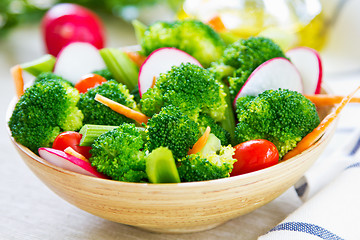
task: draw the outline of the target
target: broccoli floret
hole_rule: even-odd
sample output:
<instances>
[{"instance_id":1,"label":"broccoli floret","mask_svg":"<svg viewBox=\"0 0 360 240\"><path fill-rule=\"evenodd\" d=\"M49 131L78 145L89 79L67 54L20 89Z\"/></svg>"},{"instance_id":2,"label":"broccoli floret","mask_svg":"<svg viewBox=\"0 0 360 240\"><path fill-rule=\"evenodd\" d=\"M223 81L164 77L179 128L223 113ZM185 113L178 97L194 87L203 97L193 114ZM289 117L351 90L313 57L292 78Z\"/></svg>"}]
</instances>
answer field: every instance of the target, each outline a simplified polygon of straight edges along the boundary
<instances>
[{"instance_id":1,"label":"broccoli floret","mask_svg":"<svg viewBox=\"0 0 360 240\"><path fill-rule=\"evenodd\" d=\"M98 171L103 173L115 180L130 182L143 182L147 181L146 166L145 153L142 151L144 147L141 130L137 129L134 124L124 123L118 127L99 136L94 142L90 151L92 155L89 160L91 163Z\"/></svg>"},{"instance_id":2,"label":"broccoli floret","mask_svg":"<svg viewBox=\"0 0 360 240\"><path fill-rule=\"evenodd\" d=\"M148 121L147 130L148 136L148 140L146 144L146 149L150 152L157 148L162 146L167 147L171 150L173 154L175 159L179 159L187 155L188 150L192 147L200 136L199 129L197 123L192 120L186 115L185 115L176 107L171 105L163 108L160 113L155 115Z\"/></svg>"},{"instance_id":3,"label":"broccoli floret","mask_svg":"<svg viewBox=\"0 0 360 240\"><path fill-rule=\"evenodd\" d=\"M66 80L63 78L51 72L44 72L42 73L41 73L35 78L34 83L35 84L42 81L61 81L69 85L69 86L73 86L73 85L70 81Z\"/></svg>"},{"instance_id":4,"label":"broccoli floret","mask_svg":"<svg viewBox=\"0 0 360 240\"><path fill-rule=\"evenodd\" d=\"M206 113L216 121L220 121L224 118L227 105L225 97L226 97L226 93L224 92L223 85L218 82L208 70L193 64L187 63L179 66L173 66L171 70L165 74L161 74L157 80L155 86L144 93L140 102L142 112L148 116L151 116L160 111L161 107L171 105L177 106L182 112L186 114L196 122L200 112Z\"/></svg>"},{"instance_id":5,"label":"broccoli floret","mask_svg":"<svg viewBox=\"0 0 360 240\"><path fill-rule=\"evenodd\" d=\"M21 97L16 105L12 115L8 124L12 135L16 141L27 147L36 154L39 147L50 147L58 134L64 131L72 131L79 130L82 126L83 115L80 110L76 106L79 100L80 96L78 91L67 83L61 80L53 80L49 81L40 81L29 87Z\"/></svg>"},{"instance_id":6,"label":"broccoli floret","mask_svg":"<svg viewBox=\"0 0 360 240\"><path fill-rule=\"evenodd\" d=\"M83 112L84 116L84 124L107 125L119 125L123 123L133 123L134 121L114 111L108 107L98 102L94 99L97 93L110 99L126 106L133 109L136 109L136 104L132 96L126 86L113 80L110 80L89 90L85 93L81 94L79 103L78 104L79 109Z\"/></svg>"},{"instance_id":7,"label":"broccoli floret","mask_svg":"<svg viewBox=\"0 0 360 240\"><path fill-rule=\"evenodd\" d=\"M204 181L209 180L229 177L231 172L233 168L233 165L236 160L232 158L235 150L230 146L221 146L219 141L214 134L210 134L209 138L205 146L206 151L195 154L188 155L180 160L178 170L179 175L182 183L183 182ZM210 144L211 146L206 146Z\"/></svg>"},{"instance_id":8,"label":"broccoli floret","mask_svg":"<svg viewBox=\"0 0 360 240\"><path fill-rule=\"evenodd\" d=\"M165 22L157 22L148 27L143 36L140 44L145 55L148 55L155 50L164 47L172 47L180 49L188 53L194 57L205 67L210 66L210 63L220 58L225 48L225 44L218 34L209 26L197 20L183 20L185 21Z\"/></svg>"},{"instance_id":9,"label":"broccoli floret","mask_svg":"<svg viewBox=\"0 0 360 240\"><path fill-rule=\"evenodd\" d=\"M202 112L199 116L197 123L199 124L200 129L200 133L203 134L208 126L211 128L211 133L212 133L221 141L221 145L226 145L230 144L231 140L230 139L230 133L223 128L217 123L209 116L206 114L202 114Z\"/></svg>"},{"instance_id":10,"label":"broccoli floret","mask_svg":"<svg viewBox=\"0 0 360 240\"><path fill-rule=\"evenodd\" d=\"M97 74L103 77L108 80L114 79L114 78L111 72L106 68L105 69L99 70L92 72L95 74Z\"/></svg>"},{"instance_id":11,"label":"broccoli floret","mask_svg":"<svg viewBox=\"0 0 360 240\"><path fill-rule=\"evenodd\" d=\"M255 97L242 97L237 100L236 109L238 120L239 121L236 127L235 134L236 138L239 143L254 139L265 139L274 143L278 150L281 159L289 150L293 149L300 140L306 135L319 125L320 121L314 104L298 92L284 89L278 90L268 90Z\"/></svg>"},{"instance_id":12,"label":"broccoli floret","mask_svg":"<svg viewBox=\"0 0 360 240\"><path fill-rule=\"evenodd\" d=\"M238 92L246 81L252 72L260 65L264 62L270 59L278 57L285 57L285 55L279 46L271 40L267 38L261 37L251 37L247 39L241 39L230 45L224 50L224 54L217 62L212 65L212 72L221 72L217 75L224 76L224 66L227 66L227 70L230 67L233 69L232 71L228 70L226 71L230 74L228 80L230 88L230 93L232 97L235 97Z\"/></svg>"}]
</instances>

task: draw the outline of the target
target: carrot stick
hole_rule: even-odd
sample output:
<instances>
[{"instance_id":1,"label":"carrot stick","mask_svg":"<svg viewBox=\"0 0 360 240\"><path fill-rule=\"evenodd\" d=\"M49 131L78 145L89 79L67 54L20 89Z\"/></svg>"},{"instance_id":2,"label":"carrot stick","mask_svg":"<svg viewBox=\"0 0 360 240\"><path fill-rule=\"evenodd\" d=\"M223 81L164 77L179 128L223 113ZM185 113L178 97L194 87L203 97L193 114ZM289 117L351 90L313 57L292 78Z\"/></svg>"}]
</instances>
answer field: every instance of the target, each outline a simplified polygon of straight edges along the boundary
<instances>
[{"instance_id":1,"label":"carrot stick","mask_svg":"<svg viewBox=\"0 0 360 240\"><path fill-rule=\"evenodd\" d=\"M343 98L339 105L334 109L334 111L327 115L315 129L304 137L297 145L297 146L286 154L284 155L283 160L286 160L298 154L299 154L308 148L316 142L323 134L332 122L338 117L340 113L343 109L351 100L355 94L360 88L360 85L355 91L344 97Z\"/></svg>"},{"instance_id":2,"label":"carrot stick","mask_svg":"<svg viewBox=\"0 0 360 240\"><path fill-rule=\"evenodd\" d=\"M315 95L305 95L305 97L315 104L315 105L319 107L322 106L328 106L340 103L344 97L342 96L334 96L323 94L317 94ZM350 102L351 103L360 103L360 97L353 97Z\"/></svg>"},{"instance_id":3,"label":"carrot stick","mask_svg":"<svg viewBox=\"0 0 360 240\"><path fill-rule=\"evenodd\" d=\"M222 32L226 30L226 28L221 19L217 14L216 16L215 16L208 21L207 24L211 26L214 30L218 32Z\"/></svg>"},{"instance_id":4,"label":"carrot stick","mask_svg":"<svg viewBox=\"0 0 360 240\"><path fill-rule=\"evenodd\" d=\"M146 125L149 118L150 117L148 117L142 113L141 113L130 108L114 101L99 94L96 94L95 99L97 101L107 106L113 110L129 118L134 120L140 124L145 123Z\"/></svg>"},{"instance_id":5,"label":"carrot stick","mask_svg":"<svg viewBox=\"0 0 360 240\"><path fill-rule=\"evenodd\" d=\"M78 158L84 161L89 163L89 160L84 156L78 152L73 149L74 148L68 147L65 150L64 148L64 152L68 154Z\"/></svg>"},{"instance_id":6,"label":"carrot stick","mask_svg":"<svg viewBox=\"0 0 360 240\"><path fill-rule=\"evenodd\" d=\"M24 82L22 74L22 70L20 66L21 65L17 65L13 67L10 70L14 83L17 97L19 98L23 95L24 91Z\"/></svg>"},{"instance_id":7,"label":"carrot stick","mask_svg":"<svg viewBox=\"0 0 360 240\"><path fill-rule=\"evenodd\" d=\"M195 154L201 151L207 142L210 132L211 128L208 126L205 131L204 133L197 141L193 146L188 152L188 155L193 154Z\"/></svg>"},{"instance_id":8,"label":"carrot stick","mask_svg":"<svg viewBox=\"0 0 360 240\"><path fill-rule=\"evenodd\" d=\"M136 52L126 52L128 51L125 52L128 57L139 67L143 64L146 59L146 57Z\"/></svg>"},{"instance_id":9,"label":"carrot stick","mask_svg":"<svg viewBox=\"0 0 360 240\"><path fill-rule=\"evenodd\" d=\"M152 84L150 88L153 88L155 86L156 82L156 77L154 75L153 78Z\"/></svg>"}]
</instances>

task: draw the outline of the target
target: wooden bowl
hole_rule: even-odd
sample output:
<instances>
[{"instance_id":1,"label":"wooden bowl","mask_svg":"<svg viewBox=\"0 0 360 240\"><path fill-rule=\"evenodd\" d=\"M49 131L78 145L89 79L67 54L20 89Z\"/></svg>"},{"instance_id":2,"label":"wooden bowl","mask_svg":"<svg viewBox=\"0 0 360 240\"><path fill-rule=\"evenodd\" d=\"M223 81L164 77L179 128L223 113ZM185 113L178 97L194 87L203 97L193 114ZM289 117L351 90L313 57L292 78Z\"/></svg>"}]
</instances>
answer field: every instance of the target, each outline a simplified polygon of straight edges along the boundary
<instances>
[{"instance_id":1,"label":"wooden bowl","mask_svg":"<svg viewBox=\"0 0 360 240\"><path fill-rule=\"evenodd\" d=\"M10 137L20 155L28 166L51 190L70 203L87 212L111 221L134 226L154 232L173 233L183 233L200 231L213 228L229 220L248 213L262 206L276 198L296 183L310 167L323 151L335 131L334 123L325 133L316 144L297 156L271 167L258 171L238 176L222 179L199 182L172 184L160 184L130 183L96 178L79 174L54 166L38 156ZM7 112L8 119L12 112L15 102L14 100ZM324 116L330 109L319 109L319 115Z\"/></svg>"}]
</instances>

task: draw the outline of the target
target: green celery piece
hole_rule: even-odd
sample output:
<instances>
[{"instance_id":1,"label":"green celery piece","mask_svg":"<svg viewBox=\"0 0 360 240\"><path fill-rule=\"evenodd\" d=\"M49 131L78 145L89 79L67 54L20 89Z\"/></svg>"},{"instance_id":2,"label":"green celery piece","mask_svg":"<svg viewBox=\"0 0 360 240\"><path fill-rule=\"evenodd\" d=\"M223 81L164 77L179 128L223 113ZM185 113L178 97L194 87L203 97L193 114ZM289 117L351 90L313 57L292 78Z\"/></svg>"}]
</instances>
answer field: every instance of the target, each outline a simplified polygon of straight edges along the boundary
<instances>
[{"instance_id":1,"label":"green celery piece","mask_svg":"<svg viewBox=\"0 0 360 240\"><path fill-rule=\"evenodd\" d=\"M230 133L230 137L232 145L236 144L235 143L235 128L236 124L235 119L233 107L233 103L232 103L230 94L228 86L225 84L223 84L225 93L226 93L226 102L228 106L227 107L225 111L225 116L224 120L220 121L220 126L221 126Z\"/></svg>"},{"instance_id":2,"label":"green celery piece","mask_svg":"<svg viewBox=\"0 0 360 240\"><path fill-rule=\"evenodd\" d=\"M20 65L22 69L26 71L35 76L38 76L40 73L45 72L52 72L56 61L56 58L53 56L49 54L47 54L45 55L32 61L24 63Z\"/></svg>"},{"instance_id":3,"label":"green celery piece","mask_svg":"<svg viewBox=\"0 0 360 240\"><path fill-rule=\"evenodd\" d=\"M133 20L132 23L132 24L134 28L135 34L138 44L141 44L143 38L146 30L147 30L148 27L144 24L141 22L137 20Z\"/></svg>"},{"instance_id":4,"label":"green celery piece","mask_svg":"<svg viewBox=\"0 0 360 240\"><path fill-rule=\"evenodd\" d=\"M99 51L108 69L112 74L117 81L127 86L131 92L138 84L138 78L139 70L137 66L122 50L114 48L104 48Z\"/></svg>"},{"instance_id":5,"label":"green celery piece","mask_svg":"<svg viewBox=\"0 0 360 240\"><path fill-rule=\"evenodd\" d=\"M199 153L200 154L203 156L206 156L207 154L211 154L215 153L221 149L221 142L214 134L210 133L210 134L207 141L205 145L201 150Z\"/></svg>"},{"instance_id":6,"label":"green celery piece","mask_svg":"<svg viewBox=\"0 0 360 240\"><path fill-rule=\"evenodd\" d=\"M146 172L151 183L180 183L180 179L173 155L171 151L166 147L159 147L151 152L146 159Z\"/></svg>"},{"instance_id":7,"label":"green celery piece","mask_svg":"<svg viewBox=\"0 0 360 240\"><path fill-rule=\"evenodd\" d=\"M91 146L96 138L97 138L102 134L109 131L114 129L118 127L119 126L114 126L98 125L86 124L80 129L79 133L82 134L82 137L80 141L80 146Z\"/></svg>"}]
</instances>

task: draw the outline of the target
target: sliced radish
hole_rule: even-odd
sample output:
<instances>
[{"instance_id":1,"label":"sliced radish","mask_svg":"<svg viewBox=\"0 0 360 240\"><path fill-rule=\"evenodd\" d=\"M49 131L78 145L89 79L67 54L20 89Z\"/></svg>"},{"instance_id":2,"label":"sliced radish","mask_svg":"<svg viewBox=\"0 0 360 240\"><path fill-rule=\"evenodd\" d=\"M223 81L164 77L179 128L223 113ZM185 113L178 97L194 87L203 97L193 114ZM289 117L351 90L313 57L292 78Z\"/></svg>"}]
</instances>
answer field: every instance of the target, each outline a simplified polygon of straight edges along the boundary
<instances>
[{"instance_id":1,"label":"sliced radish","mask_svg":"<svg viewBox=\"0 0 360 240\"><path fill-rule=\"evenodd\" d=\"M289 50L286 55L291 61L299 71L303 81L304 90L304 94L316 94L320 93L322 80L322 62L320 56L316 50L306 47L300 47Z\"/></svg>"},{"instance_id":2,"label":"sliced radish","mask_svg":"<svg viewBox=\"0 0 360 240\"><path fill-rule=\"evenodd\" d=\"M108 178L108 177L98 172L92 167L90 163L71 155L64 152L60 150L49 148L39 148L39 153L40 157L41 157L50 163L58 167L64 168L64 169L78 173L90 176L102 178Z\"/></svg>"},{"instance_id":3,"label":"sliced radish","mask_svg":"<svg viewBox=\"0 0 360 240\"><path fill-rule=\"evenodd\" d=\"M142 65L140 69L138 80L138 84L140 96L144 93L150 88L152 87L154 81L154 77L157 78L161 73L165 73L170 70L172 66L180 66L181 63L191 63L202 67L198 60L193 57L187 53L179 49L166 47L167 48L161 48L156 50L150 54Z\"/></svg>"},{"instance_id":4,"label":"sliced radish","mask_svg":"<svg viewBox=\"0 0 360 240\"><path fill-rule=\"evenodd\" d=\"M81 42L75 42L71 43L62 49L58 56L54 69L54 73L61 76L75 85L80 79L84 75L90 73L94 71L103 69L105 68L105 64L97 48L89 43Z\"/></svg>"},{"instance_id":5,"label":"sliced radish","mask_svg":"<svg viewBox=\"0 0 360 240\"><path fill-rule=\"evenodd\" d=\"M105 44L105 33L103 25L100 18L93 12L86 8L76 4L66 3L57 4L50 8L44 16L41 24L44 39L48 53L57 56L61 49L72 42L87 42L93 45L99 49L103 48Z\"/></svg>"},{"instance_id":6,"label":"sliced radish","mask_svg":"<svg viewBox=\"0 0 360 240\"><path fill-rule=\"evenodd\" d=\"M270 90L271 89L275 90L280 88L285 89L293 90L294 91L303 92L302 80L300 74L293 64L288 60L284 58L274 58L267 61L262 64L254 70L238 93L233 103L235 107L236 102L239 97L248 96L256 96L266 90Z\"/></svg>"}]
</instances>

